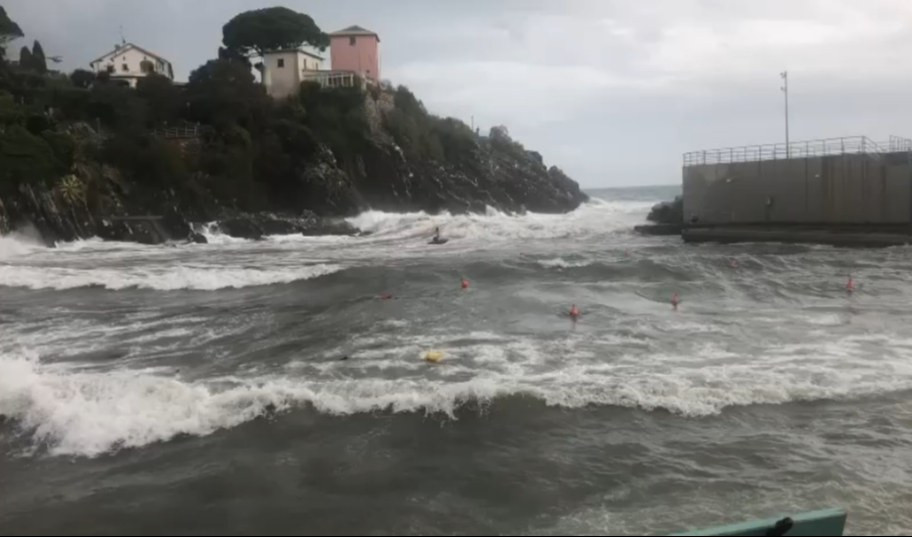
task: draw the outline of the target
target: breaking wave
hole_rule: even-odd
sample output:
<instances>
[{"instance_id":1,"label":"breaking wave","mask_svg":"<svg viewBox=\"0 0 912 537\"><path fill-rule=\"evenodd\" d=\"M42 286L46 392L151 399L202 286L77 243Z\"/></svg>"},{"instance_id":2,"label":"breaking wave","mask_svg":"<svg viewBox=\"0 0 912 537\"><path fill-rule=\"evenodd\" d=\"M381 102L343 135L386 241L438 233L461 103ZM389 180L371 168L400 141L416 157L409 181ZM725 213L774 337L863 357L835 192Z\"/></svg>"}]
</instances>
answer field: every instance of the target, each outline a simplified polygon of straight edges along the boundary
<instances>
[{"instance_id":1,"label":"breaking wave","mask_svg":"<svg viewBox=\"0 0 912 537\"><path fill-rule=\"evenodd\" d=\"M318 264L298 267L234 268L207 266L179 266L132 267L124 269L48 267L23 265L0 265L0 286L26 288L35 290L48 289L62 290L85 287L99 287L111 290L120 290L134 288L166 291L181 290L193 290L210 291L229 288L238 288L288 283L320 277L343 270L339 264Z\"/></svg>"},{"instance_id":2,"label":"breaking wave","mask_svg":"<svg viewBox=\"0 0 912 537\"><path fill-rule=\"evenodd\" d=\"M632 363L644 363L643 357L632 356L612 363L593 359L584 352L566 367L542 369L548 353L527 342L496 341L493 335L489 341L470 348L453 349L442 366L428 366L421 361L417 340L410 346L360 353L356 362L302 362L268 376L185 379L171 369L84 370L70 364L43 364L33 352L0 356L0 413L12 419L20 431L52 454L88 456L165 441L182 434L201 436L240 425L261 416L302 407L337 416L375 412L440 414L454 419L462 407L484 408L508 397L528 397L550 406L577 408L594 405L668 411L688 418L716 415L728 407L854 398L912 389L912 365L882 357L861 363L855 357L851 368L840 367L863 341L849 338L825 349L813 348L824 359L808 360L801 345L781 346L758 360L708 365L730 354L709 349L704 365L669 365L672 358L659 355L647 359L645 367L631 368ZM355 370L397 369L396 377L349 376ZM794 362L798 355L803 356L800 368Z\"/></svg>"}]
</instances>

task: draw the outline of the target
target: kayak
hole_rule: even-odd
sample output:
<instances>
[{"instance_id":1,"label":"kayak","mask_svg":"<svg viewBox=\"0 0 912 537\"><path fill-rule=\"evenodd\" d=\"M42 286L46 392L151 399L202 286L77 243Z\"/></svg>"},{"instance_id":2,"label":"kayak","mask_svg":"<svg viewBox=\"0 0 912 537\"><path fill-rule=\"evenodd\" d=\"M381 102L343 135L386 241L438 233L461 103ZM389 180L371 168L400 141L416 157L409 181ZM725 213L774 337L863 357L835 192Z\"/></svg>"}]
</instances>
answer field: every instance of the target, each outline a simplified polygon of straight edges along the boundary
<instances>
[{"instance_id":1,"label":"kayak","mask_svg":"<svg viewBox=\"0 0 912 537\"><path fill-rule=\"evenodd\" d=\"M440 245L444 244L448 242L448 239L444 238L436 238L431 240L428 244L436 245Z\"/></svg>"}]
</instances>

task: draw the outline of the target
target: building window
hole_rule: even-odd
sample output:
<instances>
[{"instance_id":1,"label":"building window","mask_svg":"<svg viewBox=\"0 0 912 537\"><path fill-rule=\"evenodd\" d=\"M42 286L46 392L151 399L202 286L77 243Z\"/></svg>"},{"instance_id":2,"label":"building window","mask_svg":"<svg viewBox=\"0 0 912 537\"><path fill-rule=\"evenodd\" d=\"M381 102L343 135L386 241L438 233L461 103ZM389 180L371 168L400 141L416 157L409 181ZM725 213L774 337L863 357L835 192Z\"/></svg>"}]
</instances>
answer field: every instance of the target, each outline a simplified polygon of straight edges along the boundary
<instances>
[{"instance_id":1,"label":"building window","mask_svg":"<svg viewBox=\"0 0 912 537\"><path fill-rule=\"evenodd\" d=\"M128 65L124 63L123 65L122 63L122 71L124 72L128 72L129 70L129 69Z\"/></svg>"},{"instance_id":2,"label":"building window","mask_svg":"<svg viewBox=\"0 0 912 537\"><path fill-rule=\"evenodd\" d=\"M107 65L106 70L109 73L114 73L115 71L115 69L114 65Z\"/></svg>"},{"instance_id":3,"label":"building window","mask_svg":"<svg viewBox=\"0 0 912 537\"><path fill-rule=\"evenodd\" d=\"M350 46L354 46L356 43L356 37L354 36L350 36Z\"/></svg>"},{"instance_id":4,"label":"building window","mask_svg":"<svg viewBox=\"0 0 912 537\"><path fill-rule=\"evenodd\" d=\"M280 68L284 68L285 64L284 59L281 59L281 58L277 60L277 67Z\"/></svg>"}]
</instances>

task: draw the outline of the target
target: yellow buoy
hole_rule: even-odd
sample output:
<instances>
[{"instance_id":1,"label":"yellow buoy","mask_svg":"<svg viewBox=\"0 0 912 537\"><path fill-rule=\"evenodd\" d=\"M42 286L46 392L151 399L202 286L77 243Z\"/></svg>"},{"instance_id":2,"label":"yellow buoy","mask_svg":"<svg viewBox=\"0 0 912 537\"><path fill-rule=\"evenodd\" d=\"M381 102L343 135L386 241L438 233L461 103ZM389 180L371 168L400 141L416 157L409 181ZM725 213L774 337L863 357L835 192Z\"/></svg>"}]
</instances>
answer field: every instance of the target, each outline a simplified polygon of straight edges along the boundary
<instances>
[{"instance_id":1,"label":"yellow buoy","mask_svg":"<svg viewBox=\"0 0 912 537\"><path fill-rule=\"evenodd\" d=\"M424 359L425 361L431 363L438 363L442 361L444 357L444 353L441 351L429 351L425 354Z\"/></svg>"}]
</instances>

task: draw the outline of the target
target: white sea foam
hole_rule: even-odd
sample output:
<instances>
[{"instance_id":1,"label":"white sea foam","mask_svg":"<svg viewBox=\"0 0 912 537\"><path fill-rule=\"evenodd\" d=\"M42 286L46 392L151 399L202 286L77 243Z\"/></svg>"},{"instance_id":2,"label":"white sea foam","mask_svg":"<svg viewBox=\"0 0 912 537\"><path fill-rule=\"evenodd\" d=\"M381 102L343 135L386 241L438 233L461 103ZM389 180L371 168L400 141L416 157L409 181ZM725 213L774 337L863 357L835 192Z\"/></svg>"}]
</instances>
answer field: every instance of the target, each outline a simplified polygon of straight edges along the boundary
<instances>
[{"instance_id":1,"label":"white sea foam","mask_svg":"<svg viewBox=\"0 0 912 537\"><path fill-rule=\"evenodd\" d=\"M594 262L590 260L567 260L561 257L556 257L558 258L546 259L537 261L540 266L547 268L565 269L568 268L579 268L591 265Z\"/></svg>"},{"instance_id":2,"label":"white sea foam","mask_svg":"<svg viewBox=\"0 0 912 537\"><path fill-rule=\"evenodd\" d=\"M347 220L353 225L372 234L371 239L400 239L416 237L429 237L436 227L440 227L442 234L449 238L462 240L505 241L575 237L580 237L629 228L643 219L651 204L646 202L611 202L600 200L594 200L567 214L542 214L530 213L520 216L510 215L489 208L485 214L453 215L445 212L437 215L430 215L424 212L408 213L387 213L379 211L369 211Z\"/></svg>"},{"instance_id":3,"label":"white sea foam","mask_svg":"<svg viewBox=\"0 0 912 537\"><path fill-rule=\"evenodd\" d=\"M340 340L339 348L300 351L307 357L283 366L240 364L232 378L194 377L186 366L184 378L164 369L133 369L156 362L147 355L175 346L211 342L212 336L198 333L209 317L178 326L161 322L154 336L142 330L148 320L102 328L93 320L41 332L8 325L9 337L0 337L0 413L54 454L96 456L123 447L139 447L185 434L203 435L238 426L270 410L309 407L326 414L341 415L379 411L438 413L455 417L464 403L488 404L501 397L527 397L564 408L605 405L668 411L684 416L709 416L734 406L855 397L912 389L912 342L889 333L835 335L827 330L848 314L816 313L808 319L796 318L821 330L799 342L747 341L746 351L726 338L707 337L713 332L733 333L726 323L709 320L705 325L683 314L656 321L651 307L623 326L635 333L611 334L612 325L590 330L585 321L573 334L531 339L498 331L450 334L421 327L421 319L390 318ZM586 238L624 228L642 218L648 205L594 202L568 215L446 215L366 213L349 221L374 234L357 238L271 238L258 242L219 237L208 247L171 248L135 246L136 250L93 241L70 245L58 264L52 260L59 253L34 244L0 262L0 285L50 290L83 287L208 290L292 282L341 270L355 259L385 260L400 254L403 243L426 249L425 239L437 224L459 249L522 238ZM64 346L84 354L116 337L138 350L114 364L60 364L69 357ZM586 262L591 254L556 250L532 257L548 268ZM425 364L420 357L428 349L440 349L447 355L440 365ZM81 346L73 340L94 330L109 330ZM48 362L22 350L32 346L48 356ZM751 324L774 325L782 319L753 320ZM201 342L183 341L195 333ZM137 259L137 251L155 253ZM672 343L661 335L673 331ZM698 263L696 253L684 261Z\"/></svg>"},{"instance_id":4,"label":"white sea foam","mask_svg":"<svg viewBox=\"0 0 912 537\"><path fill-rule=\"evenodd\" d=\"M154 265L148 267L136 266L122 269L94 268L90 269L57 267L41 267L22 265L0 265L0 286L59 290L95 286L113 290L137 288L167 291L172 290L213 290L285 283L315 278L343 270L340 265L328 264L318 264L295 267L247 268L233 268L217 266L191 265L166 266Z\"/></svg>"},{"instance_id":5,"label":"white sea foam","mask_svg":"<svg viewBox=\"0 0 912 537\"><path fill-rule=\"evenodd\" d=\"M96 237L94 238L84 239L68 242L60 242L56 244L56 249L47 251L50 253L59 252L91 252L96 253L101 252L140 251L147 252L161 246L155 246L151 247L140 243L119 241L106 241Z\"/></svg>"},{"instance_id":6,"label":"white sea foam","mask_svg":"<svg viewBox=\"0 0 912 537\"><path fill-rule=\"evenodd\" d=\"M0 411L54 454L94 456L123 447L137 447L169 439L179 434L204 435L239 425L272 410L308 407L325 414L344 415L381 411L435 413L457 417L457 410L467 402L485 406L502 397L521 396L537 399L547 405L570 408L598 405L660 410L693 417L718 414L728 407L861 397L912 389L912 364L902 350L888 356L863 356L862 342L847 338L817 345L813 354L800 344L770 346L761 357L741 356L708 343L694 348L692 358L652 352L604 356L604 347L590 347L602 341L578 334L543 343L497 336L460 346L462 338L425 335L410 337L392 347L355 350L350 361L301 362L270 374L247 372L245 376L191 380L162 374L160 370L120 368L108 371L41 363L36 356L23 353L0 355ZM443 364L431 366L421 361L421 352L433 342L447 354ZM353 345L368 345L367 339Z\"/></svg>"},{"instance_id":7,"label":"white sea foam","mask_svg":"<svg viewBox=\"0 0 912 537\"><path fill-rule=\"evenodd\" d=\"M46 249L46 247L33 237L17 233L0 236L0 261L32 253L38 251Z\"/></svg>"},{"instance_id":8,"label":"white sea foam","mask_svg":"<svg viewBox=\"0 0 912 537\"><path fill-rule=\"evenodd\" d=\"M49 249L23 235L0 237L0 264L17 265L22 269L6 267L0 277L0 285L12 285L37 289L64 289L88 285L96 285L116 289L133 286L166 290L181 288L215 289L242 285L249 279L256 285L285 282L298 278L289 265L332 263L334 259L345 261L416 256L425 256L431 247L436 254L459 254L476 249L501 248L503 244L527 243L537 239L580 239L629 228L643 219L649 204L640 202L609 202L595 200L568 214L550 215L529 213L521 216L508 215L491 209L486 214L462 215L368 211L347 221L369 233L358 237L339 236L307 237L297 234L265 237L261 242L235 238L222 233L214 223L195 225L196 230L207 237L208 245L183 244L147 245L90 239L59 244L57 249ZM451 241L443 247L427 245L427 240L438 226ZM574 266L585 261L553 260L553 267ZM193 262L201 260L206 271L195 271Z\"/></svg>"},{"instance_id":9,"label":"white sea foam","mask_svg":"<svg viewBox=\"0 0 912 537\"><path fill-rule=\"evenodd\" d=\"M207 243L215 245L237 244L241 244L253 241L241 238L236 238L222 232L219 228L216 222L208 222L210 223L199 224L194 227L196 232L200 233L207 239Z\"/></svg>"}]
</instances>

